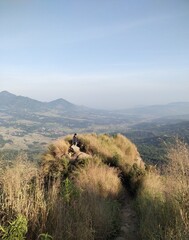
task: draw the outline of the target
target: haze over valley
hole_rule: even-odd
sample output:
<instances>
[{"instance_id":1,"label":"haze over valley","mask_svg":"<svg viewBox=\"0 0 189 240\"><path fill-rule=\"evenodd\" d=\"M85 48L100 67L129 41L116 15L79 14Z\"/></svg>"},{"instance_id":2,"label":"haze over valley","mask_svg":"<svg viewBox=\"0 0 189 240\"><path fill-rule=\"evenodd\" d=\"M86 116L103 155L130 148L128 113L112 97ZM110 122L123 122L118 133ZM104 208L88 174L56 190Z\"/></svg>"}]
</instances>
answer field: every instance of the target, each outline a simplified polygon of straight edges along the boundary
<instances>
[{"instance_id":1,"label":"haze over valley","mask_svg":"<svg viewBox=\"0 0 189 240\"><path fill-rule=\"evenodd\" d=\"M165 105L158 105L119 110L100 110L76 105L64 99L59 99L49 102L42 102L23 96L18 96L3 90L0 94L0 141L1 151L16 150L24 150L33 154L42 152L51 141L75 132L80 133L106 133L113 134L118 132L124 134L134 141L139 146L150 145L158 147L166 140L179 136L189 143L189 102L177 103L172 103Z\"/></svg>"}]
</instances>

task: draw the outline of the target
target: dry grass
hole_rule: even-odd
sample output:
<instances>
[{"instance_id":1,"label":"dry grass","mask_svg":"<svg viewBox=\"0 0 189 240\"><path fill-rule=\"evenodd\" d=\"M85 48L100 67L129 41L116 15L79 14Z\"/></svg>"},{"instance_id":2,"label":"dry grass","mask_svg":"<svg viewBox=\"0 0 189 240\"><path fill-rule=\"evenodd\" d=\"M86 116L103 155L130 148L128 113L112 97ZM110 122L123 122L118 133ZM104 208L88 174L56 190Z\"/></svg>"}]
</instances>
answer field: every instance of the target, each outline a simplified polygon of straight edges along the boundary
<instances>
[{"instance_id":1,"label":"dry grass","mask_svg":"<svg viewBox=\"0 0 189 240\"><path fill-rule=\"evenodd\" d=\"M12 166L5 169L0 181L4 191L3 198L6 198L6 200L2 206L2 208L9 209L11 210L9 211L14 211L17 213L21 213L21 211L26 211L27 215L29 214L28 207L28 201L27 197L26 197L30 187L29 184L32 180L33 178L37 176L37 171L36 167L32 164L28 162L24 162L20 160L16 160Z\"/></svg>"},{"instance_id":2,"label":"dry grass","mask_svg":"<svg viewBox=\"0 0 189 240\"><path fill-rule=\"evenodd\" d=\"M54 158L55 157L59 159L63 157L61 156L67 155L68 153L69 146L68 142L64 141L64 139L58 139L49 146L47 154L51 154Z\"/></svg>"},{"instance_id":3,"label":"dry grass","mask_svg":"<svg viewBox=\"0 0 189 240\"><path fill-rule=\"evenodd\" d=\"M169 164L167 168L166 175L166 184L168 197L174 204L178 211L176 216L175 217L178 223L176 227L177 231L179 232L183 239L189 239L189 146L185 143L177 139L175 145L170 148L168 152Z\"/></svg>"},{"instance_id":4,"label":"dry grass","mask_svg":"<svg viewBox=\"0 0 189 240\"><path fill-rule=\"evenodd\" d=\"M77 188L81 189L82 193L83 205L88 206L88 210L90 213L93 227L96 231L94 235L96 239L109 239L110 237L115 235L118 230L119 226L119 204L115 201L121 196L123 189L121 182L118 176L119 173L117 169L111 168L103 164L89 163L85 168L81 168L75 172L75 178L74 178Z\"/></svg>"},{"instance_id":5,"label":"dry grass","mask_svg":"<svg viewBox=\"0 0 189 240\"><path fill-rule=\"evenodd\" d=\"M13 165L4 169L0 178L0 213L1 215L0 224L5 225L14 218L20 214L27 218L28 224L28 230L27 239L36 239L40 233L45 232L51 235L57 240L96 240L94 239L103 240L110 239L115 236L119 228L119 198L122 191L122 185L118 176L120 172L109 165L128 171L135 162L138 153L136 147L127 139L121 135L117 135L113 137L106 135L87 134L78 136L81 143L81 150L93 156L89 161L75 160L71 159L68 152L71 135L64 139L60 139L51 144L46 152L42 157L42 162L40 168L26 161L24 157L14 162ZM70 177L66 181L65 177Z\"/></svg>"},{"instance_id":6,"label":"dry grass","mask_svg":"<svg viewBox=\"0 0 189 240\"><path fill-rule=\"evenodd\" d=\"M115 234L118 229L119 221L119 217L118 204L116 200L121 187L120 181L117 175L117 170L111 169L107 166L98 167L94 164L90 165L93 170L88 167L85 171L81 169L77 174L81 174L89 170L93 180L95 177L99 180L92 183L96 182L97 191L89 194L88 190L91 186L90 177L83 187L87 189L81 193L80 189L68 180L67 185L58 178L50 182L44 182L44 176L36 166L26 161L22 158L14 162L12 166L5 168L0 178L0 212L1 216L0 225L6 225L10 221L20 214L27 218L28 228L27 239L37 239L38 235L43 232L47 232L57 240L81 240L108 239ZM100 162L94 158L94 162ZM108 185L105 181L108 180ZM106 179L103 175L107 177Z\"/></svg>"},{"instance_id":7,"label":"dry grass","mask_svg":"<svg viewBox=\"0 0 189 240\"><path fill-rule=\"evenodd\" d=\"M58 181L53 185L51 189L48 193L45 191L43 177L39 173L37 167L33 164L25 160L22 155L22 157L16 160L11 167L7 167L3 172L0 179L1 189L0 207L0 211L2 216L0 224L4 225L8 221L9 221L16 216L22 215L26 218L28 222L29 228L28 234L32 236L45 230L45 228L49 212L53 204L56 200L59 191L57 191L59 185Z\"/></svg>"},{"instance_id":8,"label":"dry grass","mask_svg":"<svg viewBox=\"0 0 189 240\"><path fill-rule=\"evenodd\" d=\"M42 155L42 160L41 164L42 170L44 175L50 175L55 177L59 177L62 173L62 172L66 172L68 163L69 162L68 155L69 143L67 142L63 139L58 139L60 140L55 141L50 145L49 146L47 152Z\"/></svg>"},{"instance_id":9,"label":"dry grass","mask_svg":"<svg viewBox=\"0 0 189 240\"><path fill-rule=\"evenodd\" d=\"M183 185L189 186L189 146L185 143L177 139L175 145L170 147L168 151L168 155L169 163L167 167L166 172L167 177L176 183L180 183L183 187Z\"/></svg>"},{"instance_id":10,"label":"dry grass","mask_svg":"<svg viewBox=\"0 0 189 240\"><path fill-rule=\"evenodd\" d=\"M163 197L164 193L165 187L162 177L157 173L159 172L149 172L143 179L143 180L139 195L140 194L149 194L153 196L155 198L159 197Z\"/></svg>"},{"instance_id":11,"label":"dry grass","mask_svg":"<svg viewBox=\"0 0 189 240\"><path fill-rule=\"evenodd\" d=\"M135 145L128 139L122 135L121 134L117 134L114 138L114 144L123 152L125 157L126 157L127 160L125 160L129 163L134 163L136 159L139 155L139 154Z\"/></svg>"},{"instance_id":12,"label":"dry grass","mask_svg":"<svg viewBox=\"0 0 189 240\"><path fill-rule=\"evenodd\" d=\"M98 196L105 198L110 198L117 199L122 191L122 185L119 177L118 176L119 173L117 169L108 167L109 166L90 163L85 168L77 170L75 174L76 175L75 180L76 184L81 190L93 195Z\"/></svg>"},{"instance_id":13,"label":"dry grass","mask_svg":"<svg viewBox=\"0 0 189 240\"><path fill-rule=\"evenodd\" d=\"M140 218L140 231L142 239L157 240L155 239L178 240L185 240L189 239L189 183L189 146L181 141L176 140L175 145L170 147L168 150L169 163L167 167L165 176L161 176L158 174L150 174L145 177L143 183L140 193L138 196L137 202Z\"/></svg>"},{"instance_id":14,"label":"dry grass","mask_svg":"<svg viewBox=\"0 0 189 240\"><path fill-rule=\"evenodd\" d=\"M83 240L94 240L94 233L95 231L92 225L92 218L89 210L89 206L88 203L84 202L80 195L75 195L73 194L68 202L66 201L65 201L64 197L59 196L59 197L53 206L52 210L50 212L49 216L49 220L47 224L47 229L49 233L53 236L53 239L60 240L64 239L65 240L76 240L74 239Z\"/></svg>"},{"instance_id":15,"label":"dry grass","mask_svg":"<svg viewBox=\"0 0 189 240\"><path fill-rule=\"evenodd\" d=\"M93 133L94 134L80 134L78 138L79 138L79 145L81 152L83 152L94 158L100 159L100 162L107 164L107 165L119 168L122 173L122 178L127 185L132 185L132 191L135 192L133 189L137 189L140 184L142 178L145 170L145 165L140 157L136 147L132 142L122 135L118 134L114 136L110 136L106 134L102 134L98 135ZM72 135L66 137L62 140L61 144L66 146L65 151L59 150L63 148L61 148L59 142L56 142L50 146L48 151L43 157L43 163L44 172L48 173L51 172L58 172L58 168L60 173L66 172L66 167L70 168L70 161L65 162L65 158L69 159L70 157L67 152L67 147L72 141ZM84 154L79 157L85 156Z\"/></svg>"},{"instance_id":16,"label":"dry grass","mask_svg":"<svg viewBox=\"0 0 189 240\"><path fill-rule=\"evenodd\" d=\"M101 135L93 134L81 134L77 137L79 137L80 144L84 146L84 151L89 154L99 156L102 160L103 161L110 164L114 161L115 157L118 158L118 165L122 165L122 166L127 164L131 166L135 163L136 163L136 159L138 158L139 154L135 145L125 137L123 135L119 134L118 134L114 136L110 136L106 134L99 134ZM67 136L64 141L71 141L71 136Z\"/></svg>"}]
</instances>

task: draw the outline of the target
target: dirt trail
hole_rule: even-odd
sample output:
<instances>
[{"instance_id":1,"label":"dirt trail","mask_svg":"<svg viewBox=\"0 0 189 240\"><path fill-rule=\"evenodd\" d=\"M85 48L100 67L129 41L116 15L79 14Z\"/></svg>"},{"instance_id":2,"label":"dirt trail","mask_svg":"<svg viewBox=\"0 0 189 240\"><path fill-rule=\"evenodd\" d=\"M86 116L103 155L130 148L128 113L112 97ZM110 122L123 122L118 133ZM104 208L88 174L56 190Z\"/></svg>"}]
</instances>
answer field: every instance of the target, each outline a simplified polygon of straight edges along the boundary
<instances>
[{"instance_id":1,"label":"dirt trail","mask_svg":"<svg viewBox=\"0 0 189 240\"><path fill-rule=\"evenodd\" d=\"M121 227L119 236L114 239L117 240L140 240L139 236L138 235L138 220L137 215L133 208L132 203L132 199L128 193L127 191L125 194L124 201L124 203L121 210Z\"/></svg>"}]
</instances>

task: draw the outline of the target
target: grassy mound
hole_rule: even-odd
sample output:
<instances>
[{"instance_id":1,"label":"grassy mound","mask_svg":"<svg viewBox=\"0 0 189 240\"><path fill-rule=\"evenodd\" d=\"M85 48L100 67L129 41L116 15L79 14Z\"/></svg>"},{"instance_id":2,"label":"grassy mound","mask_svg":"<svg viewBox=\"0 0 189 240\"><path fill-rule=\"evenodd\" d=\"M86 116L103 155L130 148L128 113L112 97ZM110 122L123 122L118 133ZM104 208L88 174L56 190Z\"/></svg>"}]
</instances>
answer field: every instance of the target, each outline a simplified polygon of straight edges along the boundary
<instances>
[{"instance_id":1,"label":"grassy mound","mask_svg":"<svg viewBox=\"0 0 189 240\"><path fill-rule=\"evenodd\" d=\"M114 239L120 229L120 209L123 190L123 186L129 187L130 191L135 193L136 207L140 224L137 230L140 232L141 240L145 239L154 240L164 239L168 240L189 239L189 146L177 140L175 145L169 147L168 152L169 163L162 176L154 169L146 169L134 144L120 134L114 136L90 134L84 134L79 136L78 146L70 147L72 137L68 136L52 143L42 157L40 166L36 166L26 160L26 156L22 156L9 165L0 165L0 239L27 239L34 240L38 239L71 240L109 240Z\"/></svg>"},{"instance_id":2,"label":"grassy mound","mask_svg":"<svg viewBox=\"0 0 189 240\"><path fill-rule=\"evenodd\" d=\"M55 177L60 175L64 178L70 175L73 170L90 162L94 162L97 160L99 163L108 165L110 167L114 167L119 169L119 176L121 177L122 181L130 191L131 193L135 194L140 186L142 179L145 174L145 167L144 163L140 157L136 147L129 139L120 134L112 136L105 134L80 134L79 137L78 150L76 146L75 152L70 151L69 144L71 147L72 136L68 136L63 139L59 139L50 145L47 152L43 155L43 159L42 164L43 171L49 177Z\"/></svg>"},{"instance_id":3,"label":"grassy mound","mask_svg":"<svg viewBox=\"0 0 189 240\"><path fill-rule=\"evenodd\" d=\"M129 175L135 169L141 169L142 163L135 145L131 143L128 139L119 134L114 136L89 134L79 136L79 147L69 147L72 139L71 136L53 142L42 156L41 163L39 167L25 161L25 158L17 160L10 166L4 168L0 177L0 191L1 217L0 224L1 226L0 237L6 239L20 235L20 240L24 238L25 231L27 232L26 239L44 239L69 240L76 239L78 240L113 239L119 230L120 222L120 201L123 191L122 180L124 175ZM11 235L13 230L15 235ZM18 224L22 227L17 228ZM18 230L23 228L23 231Z\"/></svg>"}]
</instances>

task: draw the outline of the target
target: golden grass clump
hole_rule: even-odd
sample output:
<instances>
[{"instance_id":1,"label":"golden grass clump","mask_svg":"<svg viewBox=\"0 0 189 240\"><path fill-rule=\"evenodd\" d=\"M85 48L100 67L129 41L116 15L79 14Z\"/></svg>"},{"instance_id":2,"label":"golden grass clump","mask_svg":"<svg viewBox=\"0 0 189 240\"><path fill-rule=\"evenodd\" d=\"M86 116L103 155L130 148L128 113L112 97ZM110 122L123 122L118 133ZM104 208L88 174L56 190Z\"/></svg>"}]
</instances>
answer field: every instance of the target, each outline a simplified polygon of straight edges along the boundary
<instances>
[{"instance_id":1,"label":"golden grass clump","mask_svg":"<svg viewBox=\"0 0 189 240\"><path fill-rule=\"evenodd\" d=\"M47 152L42 155L42 159L41 166L43 174L48 175L50 175L56 177L61 176L59 175L63 172L66 172L68 163L69 162L68 155L69 143L67 142L63 139L58 139L58 140L53 142L48 148Z\"/></svg>"},{"instance_id":2,"label":"golden grass clump","mask_svg":"<svg viewBox=\"0 0 189 240\"><path fill-rule=\"evenodd\" d=\"M75 172L75 181L77 186L81 189L89 194L95 195L98 196L105 198L110 198L117 199L123 189L122 190L122 185L119 177L118 176L119 172L117 169L108 167L109 166L90 163L85 168L81 168Z\"/></svg>"},{"instance_id":3,"label":"golden grass clump","mask_svg":"<svg viewBox=\"0 0 189 240\"><path fill-rule=\"evenodd\" d=\"M62 156L64 156L68 154L69 145L68 141L67 143L64 139L59 139L57 140L49 146L48 150L48 154L49 154L58 159L62 158Z\"/></svg>"},{"instance_id":4,"label":"golden grass clump","mask_svg":"<svg viewBox=\"0 0 189 240\"><path fill-rule=\"evenodd\" d=\"M92 224L94 231L94 239L108 239L115 235L119 228L120 221L118 200L122 193L123 189L121 182L118 176L119 172L117 169L108 167L108 166L101 163L95 163L91 162L84 168L80 168L74 172L74 182L77 187L81 192L81 207L88 206L88 212L90 213Z\"/></svg>"},{"instance_id":5,"label":"golden grass clump","mask_svg":"<svg viewBox=\"0 0 189 240\"><path fill-rule=\"evenodd\" d=\"M165 188L165 186L162 177L156 172L150 172L144 176L143 179L139 194L143 193L145 190L145 194L148 193L154 197L155 199L158 196L163 196Z\"/></svg>"},{"instance_id":6,"label":"golden grass clump","mask_svg":"<svg viewBox=\"0 0 189 240\"><path fill-rule=\"evenodd\" d=\"M116 134L118 135L115 135L114 139L114 143L120 150L121 148L121 150L127 158L128 163L133 163L138 156L139 154L135 145L127 138L120 134Z\"/></svg>"}]
</instances>

